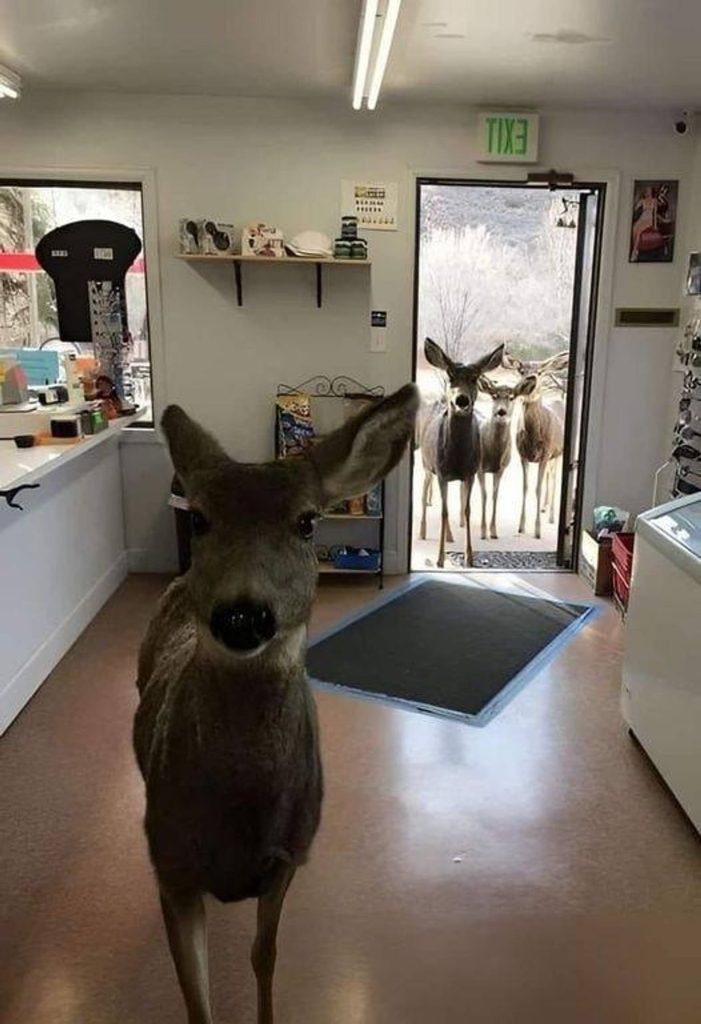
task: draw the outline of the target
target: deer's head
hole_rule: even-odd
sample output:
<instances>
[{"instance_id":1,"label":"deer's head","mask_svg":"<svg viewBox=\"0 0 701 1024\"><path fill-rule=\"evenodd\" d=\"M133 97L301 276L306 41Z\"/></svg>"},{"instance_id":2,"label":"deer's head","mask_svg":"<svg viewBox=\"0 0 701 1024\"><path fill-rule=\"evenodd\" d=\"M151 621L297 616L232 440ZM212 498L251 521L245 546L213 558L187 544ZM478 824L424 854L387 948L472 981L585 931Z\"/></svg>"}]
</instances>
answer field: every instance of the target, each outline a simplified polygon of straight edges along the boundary
<instances>
[{"instance_id":1,"label":"deer's head","mask_svg":"<svg viewBox=\"0 0 701 1024\"><path fill-rule=\"evenodd\" d=\"M478 386L481 375L501 365L504 347L503 343L490 353L471 364L456 363L448 357L440 346L429 338L425 338L424 350L427 361L447 375L449 387L449 401L453 412L458 415L468 415L472 413L478 392Z\"/></svg>"},{"instance_id":2,"label":"deer's head","mask_svg":"<svg viewBox=\"0 0 701 1024\"><path fill-rule=\"evenodd\" d=\"M240 463L230 458L212 437L175 404L166 408L161 421L176 472L183 484L190 508L193 538L191 567L184 578L201 634L219 650L253 658L266 648L295 654L301 651L317 578L317 562L313 545L314 523L329 506L342 499L366 492L387 474L400 459L411 436L418 402L415 385L409 385L368 409L322 440L303 458L257 465Z\"/></svg>"},{"instance_id":3,"label":"deer's head","mask_svg":"<svg viewBox=\"0 0 701 1024\"><path fill-rule=\"evenodd\" d=\"M508 424L511 420L518 396L516 388L510 385L498 384L486 377L481 377L479 383L479 389L489 395L492 400L491 416L498 423Z\"/></svg>"}]
</instances>

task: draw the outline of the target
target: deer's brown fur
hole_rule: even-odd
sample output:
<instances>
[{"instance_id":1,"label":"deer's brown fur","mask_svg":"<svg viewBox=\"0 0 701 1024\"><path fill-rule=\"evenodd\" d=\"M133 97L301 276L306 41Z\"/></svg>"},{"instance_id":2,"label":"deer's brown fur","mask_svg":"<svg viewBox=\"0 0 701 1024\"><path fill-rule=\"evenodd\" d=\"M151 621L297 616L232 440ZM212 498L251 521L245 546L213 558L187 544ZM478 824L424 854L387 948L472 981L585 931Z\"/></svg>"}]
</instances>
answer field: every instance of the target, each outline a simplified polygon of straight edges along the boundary
<instances>
[{"instance_id":1,"label":"deer's brown fur","mask_svg":"<svg viewBox=\"0 0 701 1024\"><path fill-rule=\"evenodd\" d=\"M251 956L258 982L258 1024L271 1024L276 932L284 896L296 868L305 861L320 819L322 779L315 705L304 672L306 632L318 570L312 543L300 525L338 499L367 491L397 463L410 439L418 401L412 384L343 426L299 461L256 466L237 464L177 406L168 407L162 421L174 463L201 535L193 540L192 568L170 586L159 604L141 648L137 682L140 700L134 723L134 746L146 789L145 831L159 886L167 934L191 1024L211 1024L203 895L208 893L225 902L259 898L258 931ZM244 600L266 606L275 630L254 649L242 651L228 646L214 627L216 610Z\"/></svg>"}]
</instances>

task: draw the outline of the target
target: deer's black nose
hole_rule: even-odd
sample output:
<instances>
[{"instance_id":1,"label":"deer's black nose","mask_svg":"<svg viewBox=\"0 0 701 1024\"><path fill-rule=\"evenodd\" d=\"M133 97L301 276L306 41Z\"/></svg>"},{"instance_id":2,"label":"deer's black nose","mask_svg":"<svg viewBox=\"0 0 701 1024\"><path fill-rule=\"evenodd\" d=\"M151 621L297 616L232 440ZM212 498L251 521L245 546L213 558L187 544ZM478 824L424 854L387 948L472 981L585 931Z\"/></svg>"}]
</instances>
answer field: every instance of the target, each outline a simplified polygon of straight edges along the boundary
<instances>
[{"instance_id":1,"label":"deer's black nose","mask_svg":"<svg viewBox=\"0 0 701 1024\"><path fill-rule=\"evenodd\" d=\"M457 407L461 409L465 409L469 407L471 403L469 398L467 396L460 394L455 399L455 403Z\"/></svg>"},{"instance_id":2,"label":"deer's black nose","mask_svg":"<svg viewBox=\"0 0 701 1024\"><path fill-rule=\"evenodd\" d=\"M213 610L210 622L210 629L214 637L230 649L240 651L252 651L271 639L276 633L275 619L272 611L268 605L245 601L232 604L218 604Z\"/></svg>"}]
</instances>

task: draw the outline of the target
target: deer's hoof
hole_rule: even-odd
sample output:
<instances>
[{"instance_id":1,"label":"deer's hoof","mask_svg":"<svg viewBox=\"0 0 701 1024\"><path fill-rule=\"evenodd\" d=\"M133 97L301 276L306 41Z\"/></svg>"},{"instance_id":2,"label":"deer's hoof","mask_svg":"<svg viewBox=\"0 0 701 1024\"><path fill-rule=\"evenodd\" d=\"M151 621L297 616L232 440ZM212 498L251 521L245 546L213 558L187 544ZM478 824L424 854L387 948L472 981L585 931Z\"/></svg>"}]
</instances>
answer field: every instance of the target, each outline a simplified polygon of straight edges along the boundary
<instances>
[{"instance_id":1,"label":"deer's hoof","mask_svg":"<svg viewBox=\"0 0 701 1024\"><path fill-rule=\"evenodd\" d=\"M498 539L498 534L496 530L492 531L491 531L490 535L491 539Z\"/></svg>"}]
</instances>

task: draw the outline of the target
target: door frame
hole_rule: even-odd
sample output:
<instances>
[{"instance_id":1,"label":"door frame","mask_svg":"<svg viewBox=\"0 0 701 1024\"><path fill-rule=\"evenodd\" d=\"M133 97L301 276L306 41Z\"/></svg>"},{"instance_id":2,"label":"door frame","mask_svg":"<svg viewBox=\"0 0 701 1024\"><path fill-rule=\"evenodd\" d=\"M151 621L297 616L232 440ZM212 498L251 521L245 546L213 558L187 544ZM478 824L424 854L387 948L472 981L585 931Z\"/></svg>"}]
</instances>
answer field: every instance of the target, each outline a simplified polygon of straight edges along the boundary
<instances>
[{"instance_id":1,"label":"door frame","mask_svg":"<svg viewBox=\"0 0 701 1024\"><path fill-rule=\"evenodd\" d=\"M595 244L596 258L592 278L592 313L589 317L584 388L580 428L584 440L580 445L577 491L575 497L575 517L571 567L567 571L578 572L581 525L594 508L596 471L601 444L600 426L603 418L604 378L608 346L613 286L613 264L620 174L612 171L589 172L580 178L575 174L572 181L561 189L597 192L601 203ZM417 338L418 324L421 187L425 185L441 185L513 188L517 187L548 188L547 184L533 184L523 177L520 167L513 177L474 176L457 173L435 173L414 171L411 177L413 196L411 226L413 233L413 284L411 350L411 380L416 380L418 351ZM406 572L411 573L412 552L414 463L418 451L412 448L408 462L408 481ZM573 301L578 292L578 280L574 280Z\"/></svg>"}]
</instances>

